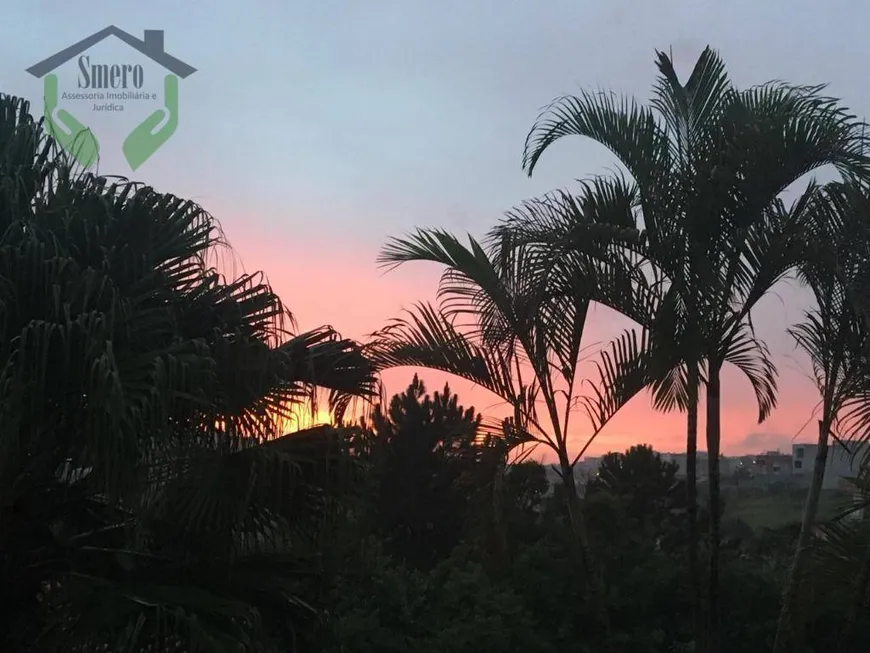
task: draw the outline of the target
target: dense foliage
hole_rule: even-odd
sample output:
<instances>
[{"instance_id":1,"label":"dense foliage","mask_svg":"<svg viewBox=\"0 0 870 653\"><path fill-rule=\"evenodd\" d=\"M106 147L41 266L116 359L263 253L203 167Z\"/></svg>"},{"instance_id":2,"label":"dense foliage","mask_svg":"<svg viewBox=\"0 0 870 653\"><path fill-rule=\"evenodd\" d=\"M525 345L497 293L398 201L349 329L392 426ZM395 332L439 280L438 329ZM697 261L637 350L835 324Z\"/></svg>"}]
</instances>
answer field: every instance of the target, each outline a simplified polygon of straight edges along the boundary
<instances>
[{"instance_id":1,"label":"dense foliage","mask_svg":"<svg viewBox=\"0 0 870 653\"><path fill-rule=\"evenodd\" d=\"M177 638L210 651L237 645L266 647L285 636L301 604L293 594L298 575L310 572L317 534L310 527L334 516L334 498L323 492L324 480L341 472L343 442L328 430L278 439L287 411L318 387L328 390L339 411L350 397L374 393L373 369L356 345L327 328L296 334L286 328L290 318L260 274L224 279L212 261L222 244L215 220L193 203L130 183L77 173L29 115L26 103L3 96L0 100L0 490L0 650L72 651L104 646L135 651Z\"/></svg>"},{"instance_id":2,"label":"dense foliage","mask_svg":"<svg viewBox=\"0 0 870 653\"><path fill-rule=\"evenodd\" d=\"M447 386L432 396L425 394L425 385L416 377L405 393L393 397L387 409L377 406L374 412L366 449L360 460L370 465L373 488L372 502L380 508L373 515L372 525L384 543L385 551L396 559L417 567L429 567L446 558L461 540L469 506L469 497L481 486L480 455L484 449L476 440L481 418L472 408L463 409ZM482 485L488 480L484 475Z\"/></svg>"}]
</instances>

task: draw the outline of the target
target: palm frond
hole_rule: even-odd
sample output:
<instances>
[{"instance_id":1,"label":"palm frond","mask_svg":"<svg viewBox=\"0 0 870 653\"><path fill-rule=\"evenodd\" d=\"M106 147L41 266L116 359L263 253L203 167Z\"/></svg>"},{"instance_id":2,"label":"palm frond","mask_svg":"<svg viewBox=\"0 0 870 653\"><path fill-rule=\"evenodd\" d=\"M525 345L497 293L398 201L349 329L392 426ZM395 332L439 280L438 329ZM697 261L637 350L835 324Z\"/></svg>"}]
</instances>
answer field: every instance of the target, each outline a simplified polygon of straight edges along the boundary
<instances>
[{"instance_id":1,"label":"palm frond","mask_svg":"<svg viewBox=\"0 0 870 653\"><path fill-rule=\"evenodd\" d=\"M657 123L652 112L630 98L620 97L605 91L585 91L576 96L564 96L553 101L541 114L527 137L523 160L523 168L531 175L544 151L557 140L565 136L575 135L588 137L603 145L613 152L637 183L644 188L650 186L662 164L668 160L668 144L666 135Z\"/></svg>"},{"instance_id":2,"label":"palm frond","mask_svg":"<svg viewBox=\"0 0 870 653\"><path fill-rule=\"evenodd\" d=\"M716 51L707 46L700 55L685 85L680 82L670 56L663 52L657 52L657 64L659 75L654 86L654 92L651 104L663 118L669 135L672 157L681 167L694 165L690 159L708 145L702 141L710 136L709 127L718 122L734 91L723 62Z\"/></svg>"},{"instance_id":3,"label":"palm frond","mask_svg":"<svg viewBox=\"0 0 870 653\"><path fill-rule=\"evenodd\" d=\"M649 364L650 348L647 332L635 330L627 330L611 342L599 354L599 358L594 363L599 376L594 383L589 382L590 392L581 398L581 402L586 412L592 427L592 431L587 443L575 459L580 458L594 438L599 434L620 409L650 384L650 369Z\"/></svg>"},{"instance_id":4,"label":"palm frond","mask_svg":"<svg viewBox=\"0 0 870 653\"><path fill-rule=\"evenodd\" d=\"M421 303L406 312L405 318L397 318L389 325L373 335L366 347L366 353L377 369L405 366L423 367L448 372L482 386L513 405L523 389L514 382L512 365L514 361L497 349L484 347L459 330L452 319L430 304Z\"/></svg>"},{"instance_id":5,"label":"palm frond","mask_svg":"<svg viewBox=\"0 0 870 653\"><path fill-rule=\"evenodd\" d=\"M748 326L742 325L733 335L723 356L724 361L737 367L749 381L753 388L759 410L758 422L763 422L777 405L777 370L766 344L754 337Z\"/></svg>"}]
</instances>

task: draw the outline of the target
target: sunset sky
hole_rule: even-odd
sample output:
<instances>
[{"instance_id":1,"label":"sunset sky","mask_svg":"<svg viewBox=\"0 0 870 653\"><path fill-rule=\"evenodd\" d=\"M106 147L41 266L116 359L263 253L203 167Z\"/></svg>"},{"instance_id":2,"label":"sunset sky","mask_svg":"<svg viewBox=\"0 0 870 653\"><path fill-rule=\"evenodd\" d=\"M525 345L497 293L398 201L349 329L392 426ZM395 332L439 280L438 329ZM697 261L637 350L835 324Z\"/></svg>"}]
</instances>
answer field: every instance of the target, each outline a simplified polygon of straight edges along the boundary
<instances>
[{"instance_id":1,"label":"sunset sky","mask_svg":"<svg viewBox=\"0 0 870 653\"><path fill-rule=\"evenodd\" d=\"M597 85L647 97L653 80L655 48L670 49L684 72L708 42L720 50L736 83L742 86L777 79L810 84L830 82L829 90L862 117L870 108L868 19L870 6L854 2L657 0L440 1L261 0L242 3L157 0L147 3L92 0L86 3L35 1L5 5L0 45L0 91L29 98L41 113L43 84L24 69L112 23L140 39L144 29L165 30L165 50L198 70L180 83L179 127L170 140L135 173L120 154L123 137L154 108L130 103L121 113L97 113L85 102L63 105L94 130L101 142L100 172L127 175L164 190L197 200L218 217L247 271L263 269L303 329L329 323L347 336L362 338L413 301L433 297L438 272L423 265L384 274L374 266L378 249L388 237L425 225L481 235L503 212L524 199L606 170L615 161L601 148L579 139L565 139L546 154L533 180L520 170L523 141L541 107L560 94ZM724 384L723 449L727 455L778 447L788 448L817 402L808 361L797 353L785 328L799 320L808 302L802 290L784 285L756 311L755 324L776 355L781 374L780 408L760 426L749 384L729 370ZM645 396L636 398L599 438L593 453L649 442L661 450L684 450L683 415L656 415ZM144 62L147 89L162 90L162 72L117 41L96 47L91 59L107 63ZM606 341L626 324L603 310L593 313L588 344ZM487 412L497 400L463 383L452 383L465 403ZM414 372L403 369L386 377L390 391L402 390ZM75 85L75 62L59 76L69 89ZM434 384L443 384L444 376L423 375ZM813 437L810 427L799 440Z\"/></svg>"}]
</instances>

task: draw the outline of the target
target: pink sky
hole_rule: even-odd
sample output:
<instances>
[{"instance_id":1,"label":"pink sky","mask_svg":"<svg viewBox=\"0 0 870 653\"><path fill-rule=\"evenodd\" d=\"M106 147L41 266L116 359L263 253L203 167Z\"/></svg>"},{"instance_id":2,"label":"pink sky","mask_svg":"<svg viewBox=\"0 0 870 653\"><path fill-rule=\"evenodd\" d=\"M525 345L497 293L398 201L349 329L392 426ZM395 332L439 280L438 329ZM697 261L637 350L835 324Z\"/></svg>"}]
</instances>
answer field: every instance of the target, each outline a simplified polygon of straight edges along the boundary
<instances>
[{"instance_id":1,"label":"pink sky","mask_svg":"<svg viewBox=\"0 0 870 653\"><path fill-rule=\"evenodd\" d=\"M351 251L335 243L307 238L295 240L290 234L270 237L251 224L242 229L235 220L225 221L229 239L248 271L262 269L287 306L294 313L301 331L328 323L346 336L361 339L380 327L414 301L432 299L437 285L437 268L425 265L409 265L386 274L375 265L377 247L364 247ZM779 448L789 451L794 437L809 418L817 400L812 383L802 370L808 365L792 358L789 344L779 358L780 374L780 406L764 424L757 425L757 413L749 384L731 369L724 374L722 428L724 453L734 455ZM662 451L684 451L685 416L679 413L661 414L651 409L647 395L638 396L615 417L588 450L591 455L623 449L637 443L648 443ZM424 371L420 373L432 392L448 381L463 403L492 416L503 414L498 399L485 390L460 379L436 372ZM603 343L628 324L605 309L597 308L589 320L587 344ZM402 391L416 371L409 368L389 371L384 379L389 394ZM583 413L575 413L572 436L578 448L585 441L588 431ZM769 339L773 350L777 341L787 342L787 337L775 335ZM812 428L808 428L794 442L812 438Z\"/></svg>"},{"instance_id":2,"label":"pink sky","mask_svg":"<svg viewBox=\"0 0 870 653\"><path fill-rule=\"evenodd\" d=\"M248 268L265 270L304 329L329 323L348 336L363 338L412 301L433 297L437 272L409 267L384 276L374 267L375 254L386 238L424 225L483 234L509 207L555 188L572 188L574 180L614 169L614 159L602 146L569 138L550 149L531 180L521 171L522 143L540 110L554 97L581 89L608 88L646 100L655 79L655 50L672 50L682 76L707 43L718 49L739 88L777 78L800 84L823 84L859 117L870 113L870 85L862 83L870 46L865 34L870 3L851 3L848 21L814 0L703 2L692 0L583 2L556 0L546 3L489 1L453 2L448 12L436 3L261 0L255 11L236 3L187 3L180 13L177 0L143 3L91 0L86 11L52 0L4 5L6 23L21 27L0 40L2 91L30 99L35 110L43 106L43 82L26 72L29 66L111 24L139 36L144 29L164 29L166 50L198 70L182 84L179 129L154 157L133 173L122 155L122 139L154 109L134 102L120 112L95 112L86 101L64 105L97 133L101 145L100 172L125 175L198 202L217 215ZM755 324L777 357L781 373L780 408L766 424L757 426L749 385L729 372L725 378L723 441L729 454L789 445L817 401L804 360L784 330L799 320L807 297L786 286L759 309ZM602 433L594 452L646 441L661 449L682 449L682 417L657 415L640 396ZM117 40L94 46L95 61L138 62L125 44ZM589 344L612 337L622 326L600 310L593 317ZM494 402L486 393L453 383L464 401L486 411ZM401 391L414 372L401 370L387 376L389 391ZM146 69L145 90L162 91L162 74L154 65ZM76 62L68 62L63 88L77 84ZM231 32L235 47L214 47Z\"/></svg>"}]
</instances>

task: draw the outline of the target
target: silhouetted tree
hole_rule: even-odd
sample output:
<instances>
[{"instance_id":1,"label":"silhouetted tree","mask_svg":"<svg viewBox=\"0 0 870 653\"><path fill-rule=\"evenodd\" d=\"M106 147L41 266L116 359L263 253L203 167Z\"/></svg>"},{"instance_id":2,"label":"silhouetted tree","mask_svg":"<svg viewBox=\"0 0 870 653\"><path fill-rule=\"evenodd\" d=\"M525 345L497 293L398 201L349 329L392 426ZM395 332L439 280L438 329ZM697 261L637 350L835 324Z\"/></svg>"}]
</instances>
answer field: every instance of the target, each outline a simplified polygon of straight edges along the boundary
<instances>
[{"instance_id":1,"label":"silhouetted tree","mask_svg":"<svg viewBox=\"0 0 870 653\"><path fill-rule=\"evenodd\" d=\"M293 630L296 582L314 566L306 554L321 525L336 513L322 491L339 467L342 442L330 426L281 439L282 417L318 389L329 390L337 415L352 397L374 395L375 379L358 346L326 327L303 333L291 333L283 304L259 273L225 279L212 265L224 245L218 222L197 204L121 179L94 176L72 168L23 100L0 94L0 507L0 648L5 653L116 650L259 650Z\"/></svg>"},{"instance_id":2,"label":"silhouetted tree","mask_svg":"<svg viewBox=\"0 0 870 653\"><path fill-rule=\"evenodd\" d=\"M538 462L528 461L511 465L505 477L504 487L507 528L511 534L511 538L523 541L530 541L540 536L538 528L549 492L549 484L544 466Z\"/></svg>"},{"instance_id":3,"label":"silhouetted tree","mask_svg":"<svg viewBox=\"0 0 870 653\"><path fill-rule=\"evenodd\" d=\"M668 288L663 310L627 316L644 325L652 315L653 346L662 354L654 392L659 408L687 408L688 485L694 492L699 381L704 391L710 513L706 627L701 620L696 528L692 526L691 566L696 604L697 650L720 653L720 516L721 372L726 365L736 366L751 382L759 405L759 422L766 418L776 403L776 368L765 344L757 339L749 317L755 306L782 277L804 260L803 217L818 188L813 182L789 205L782 193L814 170L830 166L844 179L866 178L870 169L865 124L815 86L795 86L777 82L739 90L733 83L720 57L709 47L702 52L689 75L681 81L670 57L661 51L656 59L659 72L648 106L630 97L590 90L555 100L540 116L527 138L524 165L530 175L545 151L564 136L582 136L597 142L616 156L626 173L585 184L580 201L561 211L544 213L531 223L510 225L540 246L534 256L548 272L563 265L569 271L585 260L598 235L576 216L605 215L622 229L607 232L609 243L636 253L638 267L648 265L648 275ZM643 223L643 234L626 229ZM694 515L695 500L688 498Z\"/></svg>"},{"instance_id":4,"label":"silhouetted tree","mask_svg":"<svg viewBox=\"0 0 870 653\"><path fill-rule=\"evenodd\" d=\"M588 377L582 369L584 335L592 301L614 306L626 313L633 312L625 305L638 303L631 290L636 274L621 257L610 261L605 247L600 261L554 279L538 273L533 259L514 255L510 246L494 242L489 249L469 235L468 244L443 230L419 230L406 238L394 238L384 247L379 261L392 267L409 262L438 262L444 269L439 288L439 306L421 302L374 336L367 352L380 369L410 366L440 370L463 378L489 390L513 410L511 418L498 424L498 436L509 448L533 442L550 448L557 459L565 492L561 493L574 543L575 563L587 570L582 577L592 595L602 630L608 627L606 591L595 558L575 482L574 466L589 445L621 407L646 386L647 333L627 330L601 350ZM591 428L588 442L575 452L568 428L577 412L584 413ZM547 197L515 209L518 213L545 211L552 200ZM622 224L611 224L605 215L587 217L608 233Z\"/></svg>"},{"instance_id":5,"label":"silhouetted tree","mask_svg":"<svg viewBox=\"0 0 870 653\"><path fill-rule=\"evenodd\" d=\"M506 495L510 497L517 508L526 513L531 513L540 510L542 502L548 493L549 485L545 467L540 463L533 461L527 461L511 466L506 477L505 486Z\"/></svg>"},{"instance_id":6,"label":"silhouetted tree","mask_svg":"<svg viewBox=\"0 0 870 653\"><path fill-rule=\"evenodd\" d=\"M806 237L815 254L811 263L802 267L802 276L813 292L818 307L806 313L804 321L789 331L812 361L816 385L821 397L816 455L793 562L786 580L774 648L775 653L800 649L804 638L799 605L799 589L811 555L813 529L816 525L828 454L828 446L832 432L839 431L841 437L864 436L870 413L868 398L868 357L867 282L870 272L867 261L868 243L867 212L870 206L866 191L855 185L830 183L819 195L813 205L815 214L806 231Z\"/></svg>"},{"instance_id":7,"label":"silhouetted tree","mask_svg":"<svg viewBox=\"0 0 870 653\"><path fill-rule=\"evenodd\" d=\"M590 496L600 492L605 492L623 501L628 517L652 524L659 524L675 511L685 508L685 489L684 482L677 478L678 464L665 461L648 445L633 446L623 453L610 452L603 457L597 473L587 484L587 492Z\"/></svg>"},{"instance_id":8,"label":"silhouetted tree","mask_svg":"<svg viewBox=\"0 0 870 653\"><path fill-rule=\"evenodd\" d=\"M460 406L456 395L445 385L443 392L428 396L424 383L416 376L404 393L394 396L387 407L377 406L371 424L373 436L369 451L375 488L374 522L383 539L388 553L415 565L427 567L445 558L461 539L468 505L469 484L474 485L474 474L481 461L478 433L481 417L471 408Z\"/></svg>"}]
</instances>

